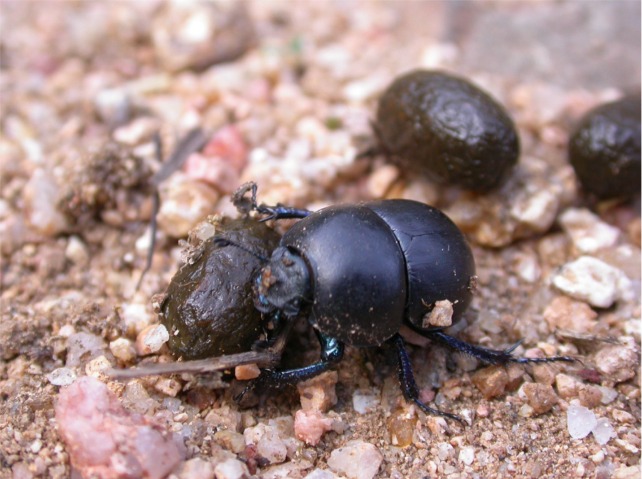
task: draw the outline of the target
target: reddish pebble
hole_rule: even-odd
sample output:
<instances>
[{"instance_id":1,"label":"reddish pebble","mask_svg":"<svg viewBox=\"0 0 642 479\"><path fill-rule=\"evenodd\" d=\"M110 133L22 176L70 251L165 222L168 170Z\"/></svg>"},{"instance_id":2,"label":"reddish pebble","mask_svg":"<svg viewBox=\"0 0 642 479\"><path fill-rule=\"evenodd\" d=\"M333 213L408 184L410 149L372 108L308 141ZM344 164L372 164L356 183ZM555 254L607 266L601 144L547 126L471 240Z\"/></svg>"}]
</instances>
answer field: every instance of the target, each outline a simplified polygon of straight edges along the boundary
<instances>
[{"instance_id":1,"label":"reddish pebble","mask_svg":"<svg viewBox=\"0 0 642 479\"><path fill-rule=\"evenodd\" d=\"M557 390L559 396L565 399L576 397L577 395L580 384L574 377L564 374L557 374L555 378L555 386Z\"/></svg>"},{"instance_id":2,"label":"reddish pebble","mask_svg":"<svg viewBox=\"0 0 642 479\"><path fill-rule=\"evenodd\" d=\"M504 392L509 379L507 372L502 366L490 366L474 373L472 377L472 382L480 391L485 398L488 399L502 395Z\"/></svg>"},{"instance_id":3,"label":"reddish pebble","mask_svg":"<svg viewBox=\"0 0 642 479\"><path fill-rule=\"evenodd\" d=\"M589 385L581 385L579 389L579 398L582 405L590 409L592 409L600 405L602 400L602 393L601 389L597 386L588 384Z\"/></svg>"},{"instance_id":4,"label":"reddish pebble","mask_svg":"<svg viewBox=\"0 0 642 479\"><path fill-rule=\"evenodd\" d=\"M624 345L608 346L600 350L595 356L595 362L598 371L604 375L610 380L617 382L623 382L634 377L639 367L639 361L638 354L633 347L628 347Z\"/></svg>"},{"instance_id":5,"label":"reddish pebble","mask_svg":"<svg viewBox=\"0 0 642 479\"><path fill-rule=\"evenodd\" d=\"M257 378L260 374L260 370L256 364L251 364L247 365L236 366L234 373L237 380L249 380Z\"/></svg>"},{"instance_id":6,"label":"reddish pebble","mask_svg":"<svg viewBox=\"0 0 642 479\"><path fill-rule=\"evenodd\" d=\"M602 378L600 374L597 370L593 369L582 369L577 372L577 374L580 378L586 381L597 384L601 383Z\"/></svg>"},{"instance_id":7,"label":"reddish pebble","mask_svg":"<svg viewBox=\"0 0 642 479\"><path fill-rule=\"evenodd\" d=\"M191 178L211 184L224 193L231 193L238 185L240 174L247 162L247 148L240 133L235 126L226 126L217 131L201 152L190 155L186 161L184 171Z\"/></svg>"},{"instance_id":8,"label":"reddish pebble","mask_svg":"<svg viewBox=\"0 0 642 479\"><path fill-rule=\"evenodd\" d=\"M592 331L597 319L597 313L585 302L575 300L565 296L558 296L547 306L543 313L543 317L549 325L552 330L561 329L584 333Z\"/></svg>"},{"instance_id":9,"label":"reddish pebble","mask_svg":"<svg viewBox=\"0 0 642 479\"><path fill-rule=\"evenodd\" d=\"M332 419L325 416L320 412L316 410L298 410L295 415L294 429L296 437L301 440L310 445L317 445L323 434L328 431L332 430L334 421Z\"/></svg>"},{"instance_id":10,"label":"reddish pebble","mask_svg":"<svg viewBox=\"0 0 642 479\"><path fill-rule=\"evenodd\" d=\"M489 404L482 403L477 406L476 413L477 416L483 418L488 417L490 413L490 409L488 405Z\"/></svg>"},{"instance_id":11,"label":"reddish pebble","mask_svg":"<svg viewBox=\"0 0 642 479\"><path fill-rule=\"evenodd\" d=\"M72 465L77 469L83 477L99 477L103 479L117 479L135 477L150 479L162 479L185 457L185 449L170 434L144 416L127 411L106 385L91 377L83 377L61 391L55 406L55 413L59 433L66 445Z\"/></svg>"},{"instance_id":12,"label":"reddish pebble","mask_svg":"<svg viewBox=\"0 0 642 479\"><path fill-rule=\"evenodd\" d=\"M558 398L553 389L550 385L534 383L527 383L522 386L522 390L527 400L528 404L532 407L533 411L536 415L542 414L547 412L558 402Z\"/></svg>"}]
</instances>

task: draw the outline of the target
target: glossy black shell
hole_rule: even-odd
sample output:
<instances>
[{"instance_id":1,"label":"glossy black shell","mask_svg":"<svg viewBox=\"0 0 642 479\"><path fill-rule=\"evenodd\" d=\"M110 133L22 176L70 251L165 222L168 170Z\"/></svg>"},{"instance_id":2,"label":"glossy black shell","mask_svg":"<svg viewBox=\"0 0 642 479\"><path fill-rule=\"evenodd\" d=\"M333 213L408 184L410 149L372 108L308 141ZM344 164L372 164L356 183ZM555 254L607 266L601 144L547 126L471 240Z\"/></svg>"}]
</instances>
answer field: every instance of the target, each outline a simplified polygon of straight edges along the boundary
<instances>
[{"instance_id":1,"label":"glossy black shell","mask_svg":"<svg viewBox=\"0 0 642 479\"><path fill-rule=\"evenodd\" d=\"M641 192L641 120L640 95L626 97L620 100L602 105L590 111L583 117L570 137L569 146L569 159L584 189L601 199L630 197Z\"/></svg>"},{"instance_id":2,"label":"glossy black shell","mask_svg":"<svg viewBox=\"0 0 642 479\"><path fill-rule=\"evenodd\" d=\"M475 191L485 191L498 186L518 160L519 152L519 140L513 121L502 106L486 93L462 78L439 71L416 70L397 78L380 98L377 111L376 130L385 150L394 155L402 167L412 172L418 172L440 183L456 185Z\"/></svg>"},{"instance_id":3,"label":"glossy black shell","mask_svg":"<svg viewBox=\"0 0 642 479\"><path fill-rule=\"evenodd\" d=\"M202 254L192 263L185 263L171 280L161 306L160 319L169 331L169 348L175 354L187 359L194 359L248 351L262 332L261 313L254 308L252 283L262 266L258 258L240 248L233 246L216 246L213 237L204 242ZM279 242L280 236L264 224L248 218L234 220L225 219L217 229L217 237L222 237L237 243L262 256L268 257Z\"/></svg>"},{"instance_id":4,"label":"glossy black shell","mask_svg":"<svg viewBox=\"0 0 642 479\"><path fill-rule=\"evenodd\" d=\"M470 286L475 269L472 253L461 232L442 212L424 204L408 200L384 200L357 205L333 206L318 211L296 223L282 238L281 244L299 253L310 266L313 296L309 314L309 321L320 331L350 345L361 346L378 346L396 333L405 320L421 328L425 314L431 310L435 301L447 299L454 303L453 322L459 318L470 302L472 294Z\"/></svg>"}]
</instances>

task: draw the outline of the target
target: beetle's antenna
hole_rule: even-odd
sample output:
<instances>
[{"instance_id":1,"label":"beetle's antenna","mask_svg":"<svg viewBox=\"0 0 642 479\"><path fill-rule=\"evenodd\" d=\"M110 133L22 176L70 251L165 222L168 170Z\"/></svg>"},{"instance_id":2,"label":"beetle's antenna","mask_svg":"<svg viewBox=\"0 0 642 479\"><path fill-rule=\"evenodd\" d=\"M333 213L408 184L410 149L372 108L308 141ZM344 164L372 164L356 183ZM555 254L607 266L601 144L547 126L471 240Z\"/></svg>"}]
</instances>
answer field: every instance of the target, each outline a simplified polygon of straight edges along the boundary
<instances>
[{"instance_id":1,"label":"beetle's antenna","mask_svg":"<svg viewBox=\"0 0 642 479\"><path fill-rule=\"evenodd\" d=\"M232 246L236 247L250 254L255 257L264 264L270 260L268 258L256 252L251 250L247 247L241 244L225 238L223 237L215 237L213 241L218 247Z\"/></svg>"}]
</instances>

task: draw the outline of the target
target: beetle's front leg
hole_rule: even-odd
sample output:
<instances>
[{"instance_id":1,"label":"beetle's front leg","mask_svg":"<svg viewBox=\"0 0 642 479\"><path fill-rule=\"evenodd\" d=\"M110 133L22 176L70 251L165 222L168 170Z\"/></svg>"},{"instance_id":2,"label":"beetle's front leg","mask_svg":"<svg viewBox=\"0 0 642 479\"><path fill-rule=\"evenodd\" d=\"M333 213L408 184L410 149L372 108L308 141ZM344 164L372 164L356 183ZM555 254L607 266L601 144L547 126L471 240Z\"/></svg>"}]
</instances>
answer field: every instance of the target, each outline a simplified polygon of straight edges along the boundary
<instances>
[{"instance_id":1,"label":"beetle's front leg","mask_svg":"<svg viewBox=\"0 0 642 479\"><path fill-rule=\"evenodd\" d=\"M280 388L288 385L292 385L314 377L328 370L342 359L344 352L344 344L336 339L315 331L321 345L321 357L319 361L310 365L300 368L283 370L265 369L261 371L261 375L256 379L251 381L235 399L236 401L240 401L246 393L252 390L267 388Z\"/></svg>"},{"instance_id":2,"label":"beetle's front leg","mask_svg":"<svg viewBox=\"0 0 642 479\"><path fill-rule=\"evenodd\" d=\"M242 213L246 214L253 211L265 216L259 220L262 222L270 220L287 219L300 219L309 216L312 212L309 210L285 206L279 203L274 206L270 206L263 203L257 204L256 196L257 194L257 184L254 182L249 182L242 185L233 195L232 201L236 208ZM245 197L248 192L250 192L250 198Z\"/></svg>"}]
</instances>

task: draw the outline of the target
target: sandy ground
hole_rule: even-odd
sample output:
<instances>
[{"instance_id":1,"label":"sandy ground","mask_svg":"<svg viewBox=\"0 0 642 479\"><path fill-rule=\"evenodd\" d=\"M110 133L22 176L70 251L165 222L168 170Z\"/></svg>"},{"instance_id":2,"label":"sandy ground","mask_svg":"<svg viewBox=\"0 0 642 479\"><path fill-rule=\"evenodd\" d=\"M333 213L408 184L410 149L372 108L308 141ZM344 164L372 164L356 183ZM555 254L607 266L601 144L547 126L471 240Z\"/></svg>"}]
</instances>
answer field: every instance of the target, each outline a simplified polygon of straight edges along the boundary
<instances>
[{"instance_id":1,"label":"sandy ground","mask_svg":"<svg viewBox=\"0 0 642 479\"><path fill-rule=\"evenodd\" d=\"M0 77L2 96L2 135L0 139L0 236L2 251L0 359L0 477L163 477L164 473L113 464L93 470L74 442L63 442L58 431L70 410L53 411L62 389L84 375L106 383L124 417L136 413L180 446L173 477L344 477L418 478L431 477L640 477L640 202L597 204L578 189L564 150L571 126L592 106L640 88L640 7L638 2L355 2L140 3L4 2L0 11ZM411 350L422 397L437 407L462 415L470 426L427 416L403 401L392 359L384 350L349 350L336 371L336 403L320 414L332 424L316 446L307 444L294 435L293 420L302 403L295 389L267 394L256 407L240 409L222 380L185 375L120 382L105 377L104 367L133 367L145 354L139 344L157 320L151 297L163 291L180 263L179 238L208 214L234 214L228 198L237 186L252 179L259 184L260 199L314 209L330 203L396 197L417 199L443 208L469 236L476 259L479 279L476 297L457 336L478 344L501 348L524 339L517 353L577 355L581 363L505 369L487 368L436 345ZM502 189L481 197L407 176L383 156L358 157L375 142L370 124L379 95L398 73L417 67L447 69L472 79L505 105L517 124L522 146L521 162ZM159 131L167 153L188 130L198 125L210 133L209 150L163 184L159 238L152 268L138 292L134 288L145 262L151 206L150 175L159 168L151 137ZM612 300L606 307L561 292L551 284L562 267L582 256L597 258L617 271ZM600 419L610 434L571 438L567 414L581 406L587 420ZM293 343L295 359L310 362L318 353L303 323ZM170 359L163 348L150 358ZM348 460L343 446L356 445ZM372 407L362 411L364 397Z\"/></svg>"}]
</instances>

